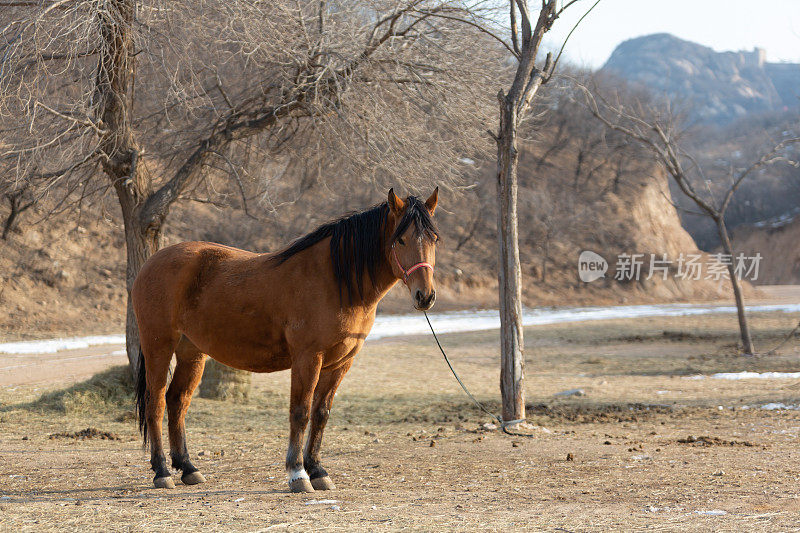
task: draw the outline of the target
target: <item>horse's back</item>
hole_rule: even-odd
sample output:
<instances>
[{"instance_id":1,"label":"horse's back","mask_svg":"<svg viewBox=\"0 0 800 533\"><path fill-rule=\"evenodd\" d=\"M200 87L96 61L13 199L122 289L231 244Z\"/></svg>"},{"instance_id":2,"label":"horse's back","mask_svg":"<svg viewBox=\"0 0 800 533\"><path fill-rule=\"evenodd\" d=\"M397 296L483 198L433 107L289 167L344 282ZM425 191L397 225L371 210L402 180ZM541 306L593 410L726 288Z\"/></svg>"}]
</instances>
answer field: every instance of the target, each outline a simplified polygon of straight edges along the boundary
<instances>
[{"instance_id":1,"label":"horse's back","mask_svg":"<svg viewBox=\"0 0 800 533\"><path fill-rule=\"evenodd\" d=\"M225 266L256 258L259 254L219 244L197 241L185 242L162 248L147 260L140 271L132 287L131 296L138 320L148 315L159 315L162 320L165 313L172 315L208 283L209 274L223 270Z\"/></svg>"},{"instance_id":2,"label":"horse's back","mask_svg":"<svg viewBox=\"0 0 800 533\"><path fill-rule=\"evenodd\" d=\"M286 307L275 305L276 297L284 291L269 290L276 265L270 263L271 256L206 242L186 242L162 249L151 257L143 267L134 284L131 295L141 336L152 338L167 338L174 342L183 334L201 351L230 366L255 371L271 371L288 368L284 330Z\"/></svg>"},{"instance_id":3,"label":"horse's back","mask_svg":"<svg viewBox=\"0 0 800 533\"><path fill-rule=\"evenodd\" d=\"M134 282L133 291L140 291L160 280L171 283L175 283L176 279L169 279L174 276L188 276L191 272L211 266L216 263L241 259L248 259L258 256L258 254L228 246L209 242L197 241L188 241L162 248L150 257L143 266Z\"/></svg>"}]
</instances>

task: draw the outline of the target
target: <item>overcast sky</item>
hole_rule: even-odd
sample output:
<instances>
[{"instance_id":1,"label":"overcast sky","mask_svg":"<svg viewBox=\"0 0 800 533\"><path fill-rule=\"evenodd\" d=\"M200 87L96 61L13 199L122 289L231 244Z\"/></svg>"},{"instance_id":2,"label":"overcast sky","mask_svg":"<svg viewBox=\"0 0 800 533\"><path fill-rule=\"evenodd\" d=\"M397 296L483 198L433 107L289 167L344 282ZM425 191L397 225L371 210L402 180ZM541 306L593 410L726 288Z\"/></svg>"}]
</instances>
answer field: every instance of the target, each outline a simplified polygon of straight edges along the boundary
<instances>
[{"instance_id":1,"label":"overcast sky","mask_svg":"<svg viewBox=\"0 0 800 533\"><path fill-rule=\"evenodd\" d=\"M752 50L755 46L766 49L768 62L787 61L800 63L800 0L600 0L599 5L589 14L570 39L565 50L565 57L577 64L596 68L602 66L617 45L628 39L648 34L666 32L681 38L708 46L718 51L737 50ZM555 24L546 43L552 47L560 44L578 19L592 4L594 0L582 0L567 10Z\"/></svg>"}]
</instances>

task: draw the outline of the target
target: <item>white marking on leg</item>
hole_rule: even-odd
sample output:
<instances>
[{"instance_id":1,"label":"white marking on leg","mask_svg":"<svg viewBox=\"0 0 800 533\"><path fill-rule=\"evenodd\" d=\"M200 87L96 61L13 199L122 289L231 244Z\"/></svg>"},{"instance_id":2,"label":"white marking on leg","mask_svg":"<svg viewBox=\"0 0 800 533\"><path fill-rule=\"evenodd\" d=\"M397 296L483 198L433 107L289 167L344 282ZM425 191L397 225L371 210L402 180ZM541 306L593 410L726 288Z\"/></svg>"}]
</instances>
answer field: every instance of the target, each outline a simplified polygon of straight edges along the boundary
<instances>
[{"instance_id":1,"label":"white marking on leg","mask_svg":"<svg viewBox=\"0 0 800 533\"><path fill-rule=\"evenodd\" d=\"M288 472L289 484L299 479L304 479L308 480L309 476L308 475L303 467L299 467Z\"/></svg>"}]
</instances>

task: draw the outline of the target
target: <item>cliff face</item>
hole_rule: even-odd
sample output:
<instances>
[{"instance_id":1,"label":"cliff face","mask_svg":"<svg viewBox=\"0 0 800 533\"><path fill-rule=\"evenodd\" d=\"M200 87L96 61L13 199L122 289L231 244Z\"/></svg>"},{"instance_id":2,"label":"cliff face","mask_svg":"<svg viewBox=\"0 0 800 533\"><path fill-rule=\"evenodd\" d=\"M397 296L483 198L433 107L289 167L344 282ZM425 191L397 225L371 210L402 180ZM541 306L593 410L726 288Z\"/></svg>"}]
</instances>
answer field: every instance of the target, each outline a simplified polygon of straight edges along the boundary
<instances>
[{"instance_id":1,"label":"cliff face","mask_svg":"<svg viewBox=\"0 0 800 533\"><path fill-rule=\"evenodd\" d=\"M702 254L704 264L711 259L699 250L691 236L681 225L677 211L672 204L667 176L655 166L639 175L631 178L619 194L606 195L591 204L592 216L591 225L580 232L565 236L563 245L569 250L556 259L562 261L562 269L568 272L575 267L570 264L582 249L599 252L609 263L609 270L605 279L587 283L575 282L575 295L590 295L600 302L610 294L617 294L616 302L639 301L665 301L710 300L730 297L728 282L708 279L681 279L677 274L679 258ZM638 282L614 281L615 262L623 254L643 254L642 275ZM669 273L664 280L660 273L647 280L651 255L658 261L665 257L669 264Z\"/></svg>"},{"instance_id":2,"label":"cliff face","mask_svg":"<svg viewBox=\"0 0 800 533\"><path fill-rule=\"evenodd\" d=\"M750 52L716 52L710 48L665 34L654 34L622 42L613 52L603 69L635 83L641 84L676 101L683 101L692 104L697 118L706 122L725 123L749 113L780 110L800 106L800 64L766 63L764 50L756 49Z\"/></svg>"},{"instance_id":3,"label":"cliff face","mask_svg":"<svg viewBox=\"0 0 800 533\"><path fill-rule=\"evenodd\" d=\"M733 243L736 250L751 256L759 252L762 257L757 284L764 285L791 284L800 284L800 231L800 207L779 217L750 225L743 225L736 228L733 237Z\"/></svg>"}]
</instances>

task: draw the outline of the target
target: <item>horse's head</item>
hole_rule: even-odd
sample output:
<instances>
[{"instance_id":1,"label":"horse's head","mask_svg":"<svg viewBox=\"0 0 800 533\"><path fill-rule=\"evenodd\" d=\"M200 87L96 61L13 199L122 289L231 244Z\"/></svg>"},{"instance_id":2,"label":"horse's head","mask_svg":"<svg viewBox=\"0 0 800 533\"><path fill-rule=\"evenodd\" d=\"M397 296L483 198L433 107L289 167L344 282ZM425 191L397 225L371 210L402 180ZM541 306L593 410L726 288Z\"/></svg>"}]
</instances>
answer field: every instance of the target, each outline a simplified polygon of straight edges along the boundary
<instances>
[{"instance_id":1,"label":"horse's head","mask_svg":"<svg viewBox=\"0 0 800 533\"><path fill-rule=\"evenodd\" d=\"M435 259L435 251L438 234L432 219L437 204L438 186L425 202L414 196L409 196L403 201L390 189L388 196L390 237L387 250L388 260L395 275L404 281L414 301L415 308L423 311L431 308L435 300L435 288L433 278Z\"/></svg>"}]
</instances>

